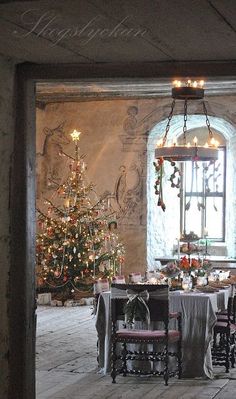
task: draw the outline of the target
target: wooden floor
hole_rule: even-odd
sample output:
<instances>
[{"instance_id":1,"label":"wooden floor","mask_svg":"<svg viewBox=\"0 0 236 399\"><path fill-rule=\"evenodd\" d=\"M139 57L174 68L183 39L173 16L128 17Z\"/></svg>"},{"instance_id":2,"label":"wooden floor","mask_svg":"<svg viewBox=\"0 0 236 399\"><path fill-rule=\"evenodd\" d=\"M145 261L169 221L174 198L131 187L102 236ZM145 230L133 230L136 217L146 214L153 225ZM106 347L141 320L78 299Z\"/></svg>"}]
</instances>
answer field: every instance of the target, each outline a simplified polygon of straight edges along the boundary
<instances>
[{"instance_id":1,"label":"wooden floor","mask_svg":"<svg viewBox=\"0 0 236 399\"><path fill-rule=\"evenodd\" d=\"M83 306L71 308L62 308L39 306L37 312L37 355L36 359L37 365L37 399L139 399L223 399L236 399L236 369L228 375L224 374L219 368L216 372L216 378L212 380L197 379L191 380L183 380L171 379L168 387L164 386L163 380L155 377L117 377L117 384L112 384L110 376L102 376L97 368L96 353L96 342L95 319L91 314L91 307Z\"/></svg>"}]
</instances>

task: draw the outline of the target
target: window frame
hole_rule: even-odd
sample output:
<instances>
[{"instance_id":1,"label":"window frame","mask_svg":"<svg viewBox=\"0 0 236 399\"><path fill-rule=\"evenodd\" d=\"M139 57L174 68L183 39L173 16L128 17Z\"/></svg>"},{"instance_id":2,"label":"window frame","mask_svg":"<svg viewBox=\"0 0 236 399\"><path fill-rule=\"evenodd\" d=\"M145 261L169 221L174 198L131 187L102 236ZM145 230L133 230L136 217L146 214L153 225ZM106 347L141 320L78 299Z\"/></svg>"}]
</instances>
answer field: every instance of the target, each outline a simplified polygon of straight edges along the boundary
<instances>
[{"instance_id":1,"label":"window frame","mask_svg":"<svg viewBox=\"0 0 236 399\"><path fill-rule=\"evenodd\" d=\"M212 197L218 198L222 198L223 203L222 204L222 238L207 237L214 242L219 242L224 243L226 236L226 225L225 227L226 219L226 182L227 162L227 158L226 145L221 145L217 148L224 153L223 176L223 192L213 192L205 193L204 186L204 181L202 184L202 191L186 192L185 189L185 179L182 179L181 184L180 207L180 234L183 235L185 231L186 223L186 212L189 212L185 208L185 204L187 203L186 198L190 197L208 198ZM201 215L201 238L205 238L204 235L204 228L206 225L206 210L202 208ZM180 168L183 176L185 176L185 163L181 163ZM204 199L204 205L206 202Z\"/></svg>"}]
</instances>

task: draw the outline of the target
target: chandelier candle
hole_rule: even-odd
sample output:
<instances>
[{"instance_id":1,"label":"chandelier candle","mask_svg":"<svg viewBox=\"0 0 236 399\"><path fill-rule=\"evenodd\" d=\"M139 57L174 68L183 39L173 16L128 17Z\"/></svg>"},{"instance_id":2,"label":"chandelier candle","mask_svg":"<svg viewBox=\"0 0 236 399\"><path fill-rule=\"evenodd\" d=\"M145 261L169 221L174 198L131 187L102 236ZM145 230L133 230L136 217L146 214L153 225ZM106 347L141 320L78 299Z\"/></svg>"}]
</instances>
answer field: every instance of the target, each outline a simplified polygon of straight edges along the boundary
<instances>
[{"instance_id":1,"label":"chandelier candle","mask_svg":"<svg viewBox=\"0 0 236 399\"><path fill-rule=\"evenodd\" d=\"M173 168L173 172L170 176L171 187L180 189L182 176L179 168L176 164L176 162L192 161L191 162L205 161L215 162L218 158L218 142L214 137L211 129L204 98L203 80L197 81L193 81L189 80L183 85L181 81L176 80L173 82L172 95L173 99L164 135L158 142L155 151L156 162L154 162L157 177L154 188L155 188L155 194L158 195L158 204L164 212L166 208L163 197L163 186L162 182L164 171L164 161L168 161ZM203 112L206 119L206 126L208 130L208 137L204 145L200 145L197 137L195 136L193 140L193 143L187 142L187 129L188 107L188 101L191 101L202 100ZM184 102L184 110L183 131L183 141L181 144L177 142L177 138L174 138L172 142L168 141L168 134L175 108L176 100L180 100Z\"/></svg>"}]
</instances>

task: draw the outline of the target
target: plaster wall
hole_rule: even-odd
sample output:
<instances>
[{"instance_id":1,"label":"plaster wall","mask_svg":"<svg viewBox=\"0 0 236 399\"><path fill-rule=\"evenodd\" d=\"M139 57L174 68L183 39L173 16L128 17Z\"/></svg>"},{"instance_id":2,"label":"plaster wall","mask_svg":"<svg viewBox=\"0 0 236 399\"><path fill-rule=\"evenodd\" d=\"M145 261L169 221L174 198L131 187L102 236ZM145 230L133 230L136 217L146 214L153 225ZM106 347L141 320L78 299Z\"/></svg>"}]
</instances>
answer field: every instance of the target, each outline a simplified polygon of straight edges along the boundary
<instances>
[{"instance_id":1,"label":"plaster wall","mask_svg":"<svg viewBox=\"0 0 236 399\"><path fill-rule=\"evenodd\" d=\"M146 182L146 133L147 129L143 119L149 111L150 107L149 102L139 110L140 101L131 101L119 100L115 101L95 101L76 103L49 104L44 110L37 110L37 159L38 181L37 200L41 205L44 197L53 197L56 188L47 183L53 177L52 181L63 179L68 171L66 157L54 158L57 165L54 171L45 169L43 151L45 139L48 129L54 129L64 122L63 130L66 136L70 137L69 133L75 128L82 132L79 145L81 154L86 154L85 161L87 165L87 174L88 180L94 183L96 192L100 196L107 196L118 220L118 231L121 241L125 243L126 252L125 273L140 271L144 271L146 267L146 217L145 212L146 206L145 202ZM73 155L73 144L62 143L63 152ZM155 101L152 101L152 108L155 107Z\"/></svg>"},{"instance_id":2,"label":"plaster wall","mask_svg":"<svg viewBox=\"0 0 236 399\"><path fill-rule=\"evenodd\" d=\"M13 149L14 121L14 64L0 55L0 144L0 165L1 163L0 174L1 187L0 194L0 267L1 272L0 285L0 313L1 317L0 330L0 386L1 398L7 398L9 370L8 356L9 350L9 346L8 337L9 333L8 306L8 301L9 295L8 290L10 262L10 206L9 201L10 183L11 157Z\"/></svg>"},{"instance_id":3,"label":"plaster wall","mask_svg":"<svg viewBox=\"0 0 236 399\"><path fill-rule=\"evenodd\" d=\"M178 233L178 219L177 210L170 203L168 216L159 209L155 212L147 212L146 187L151 190L152 182L147 175L147 160L151 164L150 153L152 149L152 138L156 143L156 138L163 133L170 108L169 98L159 98L155 99L87 101L49 104L43 109L37 109L37 161L38 179L37 202L41 202L43 198L54 195L55 188L48 182L48 178L59 181L66 172L66 157L56 158L56 171L45 169L43 151L46 134L54 129L61 128L66 136L75 128L82 132L80 142L81 153L86 154L87 171L88 179L96 184L96 190L99 196L108 196L117 216L120 236L126 247L126 274L139 271L143 274L147 267L147 244L152 247L148 261L149 268L153 266L154 260L154 255L165 255L173 245ZM229 157L232 167L227 183L230 190L228 212L228 221L230 216L230 227L227 232L232 255L234 254L236 235L234 226L235 200L235 185L234 178L235 168L233 160L236 152L235 135L235 125L236 117L234 96L210 97L207 106L210 115L219 119L215 127L221 132L230 127L230 131L225 135L229 148ZM202 114L202 110L196 102L189 106L189 114ZM61 146L66 153L73 154L73 145L61 143ZM156 226L152 231L154 237L147 238L147 223ZM181 130L178 123L173 126L171 134L178 136ZM182 109L177 103L176 114L182 114ZM163 128L155 132L157 125ZM196 127L191 122L191 128Z\"/></svg>"}]
</instances>

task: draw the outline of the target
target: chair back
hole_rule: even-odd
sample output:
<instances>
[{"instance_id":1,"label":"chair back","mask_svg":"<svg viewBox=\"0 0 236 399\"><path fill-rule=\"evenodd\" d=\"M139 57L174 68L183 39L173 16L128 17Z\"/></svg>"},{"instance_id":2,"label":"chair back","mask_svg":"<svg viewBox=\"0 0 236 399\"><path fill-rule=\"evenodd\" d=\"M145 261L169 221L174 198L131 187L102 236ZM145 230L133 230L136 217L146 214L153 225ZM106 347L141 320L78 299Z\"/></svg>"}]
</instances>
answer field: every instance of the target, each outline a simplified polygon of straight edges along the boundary
<instances>
[{"instance_id":1,"label":"chair back","mask_svg":"<svg viewBox=\"0 0 236 399\"><path fill-rule=\"evenodd\" d=\"M149 310L150 321L162 321L168 324L169 314L169 289L168 285L135 284L111 284L111 305L112 321L115 322L118 320L125 320L125 306L132 296L136 295L140 296L144 299Z\"/></svg>"}]
</instances>

